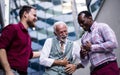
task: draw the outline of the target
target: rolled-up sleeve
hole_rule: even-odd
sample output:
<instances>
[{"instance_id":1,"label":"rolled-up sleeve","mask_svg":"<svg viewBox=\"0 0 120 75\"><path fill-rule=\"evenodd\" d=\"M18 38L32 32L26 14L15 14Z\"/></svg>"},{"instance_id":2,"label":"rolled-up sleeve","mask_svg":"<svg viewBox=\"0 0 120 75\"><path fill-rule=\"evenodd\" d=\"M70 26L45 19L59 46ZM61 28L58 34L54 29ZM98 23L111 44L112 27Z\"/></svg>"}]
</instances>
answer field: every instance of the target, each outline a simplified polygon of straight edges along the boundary
<instances>
[{"instance_id":1,"label":"rolled-up sleeve","mask_svg":"<svg viewBox=\"0 0 120 75\"><path fill-rule=\"evenodd\" d=\"M39 59L41 65L43 65L48 67L52 66L53 63L55 59L53 59L49 58L49 56L52 44L52 38L50 38L46 40L44 45L41 51L41 55Z\"/></svg>"}]
</instances>

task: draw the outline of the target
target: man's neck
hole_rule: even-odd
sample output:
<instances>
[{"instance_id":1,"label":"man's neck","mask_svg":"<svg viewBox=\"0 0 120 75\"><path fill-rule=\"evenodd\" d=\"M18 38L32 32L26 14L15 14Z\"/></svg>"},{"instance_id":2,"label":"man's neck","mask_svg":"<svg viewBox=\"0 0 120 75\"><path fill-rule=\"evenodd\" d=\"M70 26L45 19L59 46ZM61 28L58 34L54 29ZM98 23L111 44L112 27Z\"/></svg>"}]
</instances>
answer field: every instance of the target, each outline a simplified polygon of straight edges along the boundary
<instances>
[{"instance_id":1,"label":"man's neck","mask_svg":"<svg viewBox=\"0 0 120 75\"><path fill-rule=\"evenodd\" d=\"M21 20L21 22L26 30L27 28L28 30L28 24L24 21Z\"/></svg>"}]
</instances>

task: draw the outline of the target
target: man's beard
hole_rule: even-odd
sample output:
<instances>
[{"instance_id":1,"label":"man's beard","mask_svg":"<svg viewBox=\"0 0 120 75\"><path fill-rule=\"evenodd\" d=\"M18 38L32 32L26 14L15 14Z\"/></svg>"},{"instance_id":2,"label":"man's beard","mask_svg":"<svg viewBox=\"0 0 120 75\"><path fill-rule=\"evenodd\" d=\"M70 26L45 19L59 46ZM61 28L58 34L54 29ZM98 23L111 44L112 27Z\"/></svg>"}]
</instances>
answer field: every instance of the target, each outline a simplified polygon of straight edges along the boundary
<instances>
[{"instance_id":1,"label":"man's beard","mask_svg":"<svg viewBox=\"0 0 120 75\"><path fill-rule=\"evenodd\" d=\"M27 23L30 28L36 27L35 26L35 24L29 20L28 19Z\"/></svg>"},{"instance_id":2,"label":"man's beard","mask_svg":"<svg viewBox=\"0 0 120 75\"><path fill-rule=\"evenodd\" d=\"M64 43L65 43L66 38L67 40L67 35L59 37L58 36L59 41L60 41Z\"/></svg>"}]
</instances>

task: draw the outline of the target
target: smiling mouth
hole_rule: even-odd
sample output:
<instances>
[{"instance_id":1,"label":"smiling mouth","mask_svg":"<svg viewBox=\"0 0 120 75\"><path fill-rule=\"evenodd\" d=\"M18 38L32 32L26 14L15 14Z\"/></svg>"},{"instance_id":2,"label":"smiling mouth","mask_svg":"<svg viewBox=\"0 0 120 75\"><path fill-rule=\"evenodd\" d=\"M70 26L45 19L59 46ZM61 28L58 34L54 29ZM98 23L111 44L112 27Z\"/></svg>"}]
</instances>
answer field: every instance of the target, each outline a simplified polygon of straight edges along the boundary
<instances>
[{"instance_id":1,"label":"smiling mouth","mask_svg":"<svg viewBox=\"0 0 120 75\"><path fill-rule=\"evenodd\" d=\"M65 40L67 36L66 34L66 36L62 36L60 39L61 42L65 42Z\"/></svg>"}]
</instances>

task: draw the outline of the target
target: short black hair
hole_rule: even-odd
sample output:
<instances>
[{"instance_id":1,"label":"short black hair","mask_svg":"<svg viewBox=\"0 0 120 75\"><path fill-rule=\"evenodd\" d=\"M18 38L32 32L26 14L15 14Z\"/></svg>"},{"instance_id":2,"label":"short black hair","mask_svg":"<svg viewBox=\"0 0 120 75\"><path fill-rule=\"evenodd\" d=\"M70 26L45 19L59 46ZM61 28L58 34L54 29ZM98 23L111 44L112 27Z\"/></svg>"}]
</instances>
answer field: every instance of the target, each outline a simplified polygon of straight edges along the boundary
<instances>
[{"instance_id":1,"label":"short black hair","mask_svg":"<svg viewBox=\"0 0 120 75\"><path fill-rule=\"evenodd\" d=\"M24 12L27 11L25 12L29 13L31 9L37 9L35 7L27 5L25 5L21 7L19 14L20 20L22 17Z\"/></svg>"},{"instance_id":2,"label":"short black hair","mask_svg":"<svg viewBox=\"0 0 120 75\"><path fill-rule=\"evenodd\" d=\"M84 13L86 18L87 17L88 17L92 16L90 12L88 11L83 11L79 13L78 16L79 16Z\"/></svg>"},{"instance_id":3,"label":"short black hair","mask_svg":"<svg viewBox=\"0 0 120 75\"><path fill-rule=\"evenodd\" d=\"M85 14L85 17L89 18L90 17L93 15L88 11L81 11L78 15L77 19L79 22L79 17L81 14Z\"/></svg>"}]
</instances>

